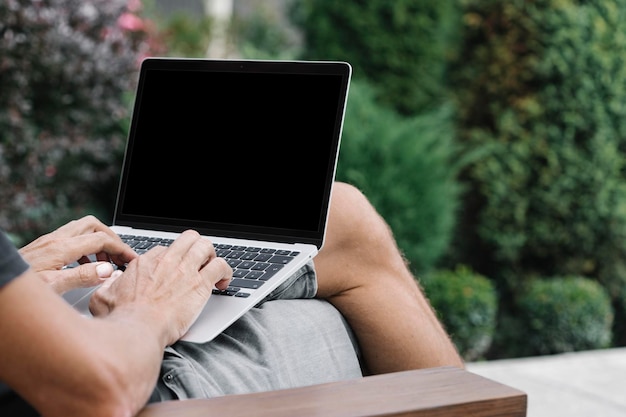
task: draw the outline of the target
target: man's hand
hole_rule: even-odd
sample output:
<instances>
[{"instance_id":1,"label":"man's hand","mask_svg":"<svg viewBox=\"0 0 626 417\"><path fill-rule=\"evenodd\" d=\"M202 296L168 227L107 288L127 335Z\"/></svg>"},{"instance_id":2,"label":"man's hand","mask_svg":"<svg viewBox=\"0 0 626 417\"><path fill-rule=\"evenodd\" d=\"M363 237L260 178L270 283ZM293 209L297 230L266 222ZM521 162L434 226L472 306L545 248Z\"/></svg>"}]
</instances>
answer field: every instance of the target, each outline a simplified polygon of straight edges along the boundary
<instances>
[{"instance_id":1,"label":"man's hand","mask_svg":"<svg viewBox=\"0 0 626 417\"><path fill-rule=\"evenodd\" d=\"M48 234L42 236L19 250L21 255L40 276L60 294L75 288L95 286L102 283L104 279L109 278L114 270L112 262L120 267L137 257L136 253L127 245L108 227L92 216L87 216L77 220L73 221ZM64 267L77 261L81 266L64 269ZM98 262L90 262L88 255L95 255Z\"/></svg>"},{"instance_id":2,"label":"man's hand","mask_svg":"<svg viewBox=\"0 0 626 417\"><path fill-rule=\"evenodd\" d=\"M130 316L129 312L138 313L161 328L165 345L173 344L184 335L195 320L211 294L214 287L226 289L232 277L232 270L225 260L217 257L212 243L194 231L186 231L169 247L155 247L131 262L123 273L117 272L100 287L93 295L90 302L90 310L94 316L104 316L119 313L121 318Z\"/></svg>"}]
</instances>

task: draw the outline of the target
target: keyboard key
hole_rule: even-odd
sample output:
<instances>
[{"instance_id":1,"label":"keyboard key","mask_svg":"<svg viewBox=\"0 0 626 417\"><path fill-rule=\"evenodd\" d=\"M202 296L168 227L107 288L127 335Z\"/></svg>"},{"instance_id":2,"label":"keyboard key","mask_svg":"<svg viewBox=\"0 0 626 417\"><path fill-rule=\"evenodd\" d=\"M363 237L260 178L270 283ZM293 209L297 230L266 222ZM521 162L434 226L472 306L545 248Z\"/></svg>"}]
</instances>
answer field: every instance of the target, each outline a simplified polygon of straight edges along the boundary
<instances>
[{"instance_id":1,"label":"keyboard key","mask_svg":"<svg viewBox=\"0 0 626 417\"><path fill-rule=\"evenodd\" d=\"M235 294L235 297L246 298L250 296L250 293L240 291Z\"/></svg>"},{"instance_id":2,"label":"keyboard key","mask_svg":"<svg viewBox=\"0 0 626 417\"><path fill-rule=\"evenodd\" d=\"M245 276L246 279L257 280L262 278L265 273L264 271L252 270L250 270Z\"/></svg>"},{"instance_id":3,"label":"keyboard key","mask_svg":"<svg viewBox=\"0 0 626 417\"><path fill-rule=\"evenodd\" d=\"M260 280L267 280L277 273L279 270L283 268L283 264L273 264L265 270L263 274L263 275L258 278Z\"/></svg>"},{"instance_id":4,"label":"keyboard key","mask_svg":"<svg viewBox=\"0 0 626 417\"><path fill-rule=\"evenodd\" d=\"M231 268L235 269L238 265L242 263L242 261L237 259L227 259L227 262Z\"/></svg>"},{"instance_id":5,"label":"keyboard key","mask_svg":"<svg viewBox=\"0 0 626 417\"><path fill-rule=\"evenodd\" d=\"M255 261L260 262L265 262L272 257L272 254L266 253L262 253L260 254L254 258Z\"/></svg>"},{"instance_id":6,"label":"keyboard key","mask_svg":"<svg viewBox=\"0 0 626 417\"><path fill-rule=\"evenodd\" d=\"M288 263L295 258L289 256L275 255L266 261L273 264L282 264L284 265Z\"/></svg>"},{"instance_id":7,"label":"keyboard key","mask_svg":"<svg viewBox=\"0 0 626 417\"><path fill-rule=\"evenodd\" d=\"M250 269L260 271L267 269L270 265L269 263L258 262Z\"/></svg>"},{"instance_id":8,"label":"keyboard key","mask_svg":"<svg viewBox=\"0 0 626 417\"><path fill-rule=\"evenodd\" d=\"M246 269L237 269L233 271L233 278L243 278L247 276L247 275L250 271Z\"/></svg>"},{"instance_id":9,"label":"keyboard key","mask_svg":"<svg viewBox=\"0 0 626 417\"><path fill-rule=\"evenodd\" d=\"M243 261L238 265L238 269L251 269L255 264L255 262L251 261Z\"/></svg>"},{"instance_id":10,"label":"keyboard key","mask_svg":"<svg viewBox=\"0 0 626 417\"><path fill-rule=\"evenodd\" d=\"M252 289L256 289L263 285L265 283L262 281L251 280L245 279L232 279L230 285L230 286L237 287Z\"/></svg>"}]
</instances>

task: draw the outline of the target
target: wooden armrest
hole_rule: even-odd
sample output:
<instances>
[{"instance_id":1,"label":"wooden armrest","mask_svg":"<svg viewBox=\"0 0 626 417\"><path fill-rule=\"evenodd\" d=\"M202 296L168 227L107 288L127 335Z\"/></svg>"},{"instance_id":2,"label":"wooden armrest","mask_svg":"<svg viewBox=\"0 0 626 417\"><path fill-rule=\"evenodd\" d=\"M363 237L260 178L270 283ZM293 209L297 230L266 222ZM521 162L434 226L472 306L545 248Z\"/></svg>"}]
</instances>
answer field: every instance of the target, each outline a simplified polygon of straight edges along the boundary
<instances>
[{"instance_id":1,"label":"wooden armrest","mask_svg":"<svg viewBox=\"0 0 626 417\"><path fill-rule=\"evenodd\" d=\"M524 417L527 411L527 395L521 391L461 369L452 367L442 367L429 369L392 373L299 388L205 399L196 399L150 404L139 413L137 417L203 417L212 416L229 417L246 416L298 417L307 416L334 417L361 416L471 416L476 417L499 416Z\"/></svg>"}]
</instances>

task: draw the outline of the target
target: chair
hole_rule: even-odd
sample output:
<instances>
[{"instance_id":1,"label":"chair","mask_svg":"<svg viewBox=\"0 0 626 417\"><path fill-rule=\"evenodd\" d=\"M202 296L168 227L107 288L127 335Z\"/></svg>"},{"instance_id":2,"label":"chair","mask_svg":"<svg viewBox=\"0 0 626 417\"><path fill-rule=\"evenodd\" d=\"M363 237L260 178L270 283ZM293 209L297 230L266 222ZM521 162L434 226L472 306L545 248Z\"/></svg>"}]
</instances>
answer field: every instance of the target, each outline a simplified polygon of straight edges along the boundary
<instances>
[{"instance_id":1,"label":"chair","mask_svg":"<svg viewBox=\"0 0 626 417\"><path fill-rule=\"evenodd\" d=\"M521 391L458 368L442 367L420 370L407 371L366 377L358 379L276 391L219 397L210 399L196 399L180 401L171 401L147 405L136 417L208 417L212 416L231 417L248 416L265 417L343 417L374 416L471 417L525 417L527 412L527 395Z\"/></svg>"},{"instance_id":2,"label":"chair","mask_svg":"<svg viewBox=\"0 0 626 417\"><path fill-rule=\"evenodd\" d=\"M444 367L393 373L306 387L259 393L226 396L209 399L198 399L157 403L146 406L136 417L209 417L213 416L228 417L250 416L267 417L365 417L382 416L463 417L525 417L527 412L527 395L518 390L458 368ZM0 415L5 416L35 417L39 414L14 394L0 401Z\"/></svg>"}]
</instances>

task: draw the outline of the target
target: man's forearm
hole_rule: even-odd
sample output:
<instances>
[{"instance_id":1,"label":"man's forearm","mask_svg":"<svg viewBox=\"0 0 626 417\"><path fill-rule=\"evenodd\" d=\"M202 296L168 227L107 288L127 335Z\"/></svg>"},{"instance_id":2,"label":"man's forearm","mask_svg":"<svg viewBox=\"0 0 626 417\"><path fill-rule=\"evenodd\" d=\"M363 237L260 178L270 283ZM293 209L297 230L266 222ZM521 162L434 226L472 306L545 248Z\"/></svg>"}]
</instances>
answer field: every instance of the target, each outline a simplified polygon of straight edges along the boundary
<instances>
[{"instance_id":1,"label":"man's forearm","mask_svg":"<svg viewBox=\"0 0 626 417\"><path fill-rule=\"evenodd\" d=\"M0 338L0 378L6 382L45 416L91 415L133 415L144 405L152 391L158 375L163 349L157 323L148 323L146 315L134 317L129 313L123 318L113 315L105 319L89 319L81 317L35 275L28 273L3 287L0 291L0 313L4 319L0 323L0 332L4 334L21 335L8 342ZM19 303L5 303L4 300L24 300ZM16 363L23 364L18 369Z\"/></svg>"}]
</instances>

